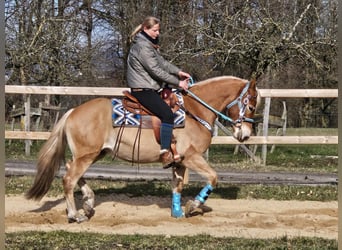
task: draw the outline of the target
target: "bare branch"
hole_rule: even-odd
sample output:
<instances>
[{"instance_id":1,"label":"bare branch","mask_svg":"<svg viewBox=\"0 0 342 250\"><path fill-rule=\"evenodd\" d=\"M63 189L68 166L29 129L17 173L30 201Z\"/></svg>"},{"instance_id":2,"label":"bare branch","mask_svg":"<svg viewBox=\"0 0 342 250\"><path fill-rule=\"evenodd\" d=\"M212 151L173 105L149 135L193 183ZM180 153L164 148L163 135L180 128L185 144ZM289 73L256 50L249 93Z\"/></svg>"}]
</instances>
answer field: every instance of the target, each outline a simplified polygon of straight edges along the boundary
<instances>
[{"instance_id":1,"label":"bare branch","mask_svg":"<svg viewBox=\"0 0 342 250\"><path fill-rule=\"evenodd\" d=\"M310 4L308 4L304 11L302 13L297 21L293 27L291 32L289 34L285 39L287 41L291 40L295 31L296 31L297 26L301 23L305 15L311 6L311 2Z\"/></svg>"}]
</instances>

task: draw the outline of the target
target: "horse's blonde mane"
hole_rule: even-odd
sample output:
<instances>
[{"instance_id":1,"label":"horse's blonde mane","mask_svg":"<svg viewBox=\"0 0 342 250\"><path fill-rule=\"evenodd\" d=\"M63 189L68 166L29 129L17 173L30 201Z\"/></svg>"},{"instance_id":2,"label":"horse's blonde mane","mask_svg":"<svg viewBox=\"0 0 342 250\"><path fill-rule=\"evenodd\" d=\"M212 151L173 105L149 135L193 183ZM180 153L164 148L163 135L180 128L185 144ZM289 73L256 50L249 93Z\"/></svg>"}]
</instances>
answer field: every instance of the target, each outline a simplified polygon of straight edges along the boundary
<instances>
[{"instance_id":1,"label":"horse's blonde mane","mask_svg":"<svg viewBox=\"0 0 342 250\"><path fill-rule=\"evenodd\" d=\"M201 81L200 81L197 83L195 83L196 86L196 84L202 85L210 83L218 82L224 80L238 80L245 81L244 79L234 76L218 76L216 77L211 78Z\"/></svg>"},{"instance_id":2,"label":"horse's blonde mane","mask_svg":"<svg viewBox=\"0 0 342 250\"><path fill-rule=\"evenodd\" d=\"M243 81L244 79L234 76L218 76L211 78L198 82L198 83L205 84L209 82L218 82L222 80L241 80Z\"/></svg>"}]
</instances>

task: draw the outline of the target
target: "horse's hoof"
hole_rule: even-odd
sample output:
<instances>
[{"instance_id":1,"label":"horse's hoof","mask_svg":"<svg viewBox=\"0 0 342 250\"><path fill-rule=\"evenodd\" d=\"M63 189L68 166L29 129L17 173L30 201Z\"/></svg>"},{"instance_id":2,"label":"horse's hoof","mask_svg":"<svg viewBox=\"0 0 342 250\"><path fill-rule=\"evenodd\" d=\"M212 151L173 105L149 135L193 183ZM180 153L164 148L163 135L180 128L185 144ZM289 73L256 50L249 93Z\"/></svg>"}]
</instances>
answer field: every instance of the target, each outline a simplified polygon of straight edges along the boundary
<instances>
[{"instance_id":1,"label":"horse's hoof","mask_svg":"<svg viewBox=\"0 0 342 250\"><path fill-rule=\"evenodd\" d=\"M75 223L73 222L81 223L85 221L88 221L88 217L83 215L79 215L71 218L68 218L68 223Z\"/></svg>"},{"instance_id":2,"label":"horse's hoof","mask_svg":"<svg viewBox=\"0 0 342 250\"><path fill-rule=\"evenodd\" d=\"M203 215L203 213L204 213L202 208L197 205L193 200L189 200L186 204L185 209L185 217L190 217L199 215Z\"/></svg>"},{"instance_id":3,"label":"horse's hoof","mask_svg":"<svg viewBox=\"0 0 342 250\"><path fill-rule=\"evenodd\" d=\"M213 212L212 211L214 210L212 208L203 204L201 205L200 206L201 210L202 208L203 213Z\"/></svg>"},{"instance_id":4,"label":"horse's hoof","mask_svg":"<svg viewBox=\"0 0 342 250\"><path fill-rule=\"evenodd\" d=\"M182 209L179 209L175 210L177 209L172 209L171 214L172 217L176 218L180 218L184 217L185 214L184 213Z\"/></svg>"},{"instance_id":5,"label":"horse's hoof","mask_svg":"<svg viewBox=\"0 0 342 250\"><path fill-rule=\"evenodd\" d=\"M94 209L90 209L92 210L85 211L85 214L88 219L89 219L94 216L95 212L95 210Z\"/></svg>"},{"instance_id":6,"label":"horse's hoof","mask_svg":"<svg viewBox=\"0 0 342 250\"><path fill-rule=\"evenodd\" d=\"M88 219L89 219L94 216L95 212L95 211L88 203L84 203L83 205L83 209L85 214Z\"/></svg>"},{"instance_id":7,"label":"horse's hoof","mask_svg":"<svg viewBox=\"0 0 342 250\"><path fill-rule=\"evenodd\" d=\"M177 163L173 161L173 162L163 165L163 169L167 169L174 166L174 165Z\"/></svg>"}]
</instances>

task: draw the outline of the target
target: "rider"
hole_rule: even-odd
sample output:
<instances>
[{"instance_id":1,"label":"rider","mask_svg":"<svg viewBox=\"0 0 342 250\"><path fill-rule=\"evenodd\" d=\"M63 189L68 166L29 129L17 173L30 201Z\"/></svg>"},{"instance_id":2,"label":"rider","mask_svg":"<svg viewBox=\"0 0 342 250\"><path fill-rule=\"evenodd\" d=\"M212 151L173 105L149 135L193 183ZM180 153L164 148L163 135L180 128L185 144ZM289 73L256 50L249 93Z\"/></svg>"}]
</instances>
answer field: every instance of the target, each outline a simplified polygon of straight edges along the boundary
<instances>
[{"instance_id":1,"label":"rider","mask_svg":"<svg viewBox=\"0 0 342 250\"><path fill-rule=\"evenodd\" d=\"M166 60L160 55L159 50L158 39L160 31L160 19L151 16L145 18L142 24L136 27L131 36L132 44L128 55L127 64L127 79L128 85L131 89L131 94L144 106L154 114L161 120L160 137L160 143L161 147L160 154L164 168L174 161L170 148L172 137L172 132L174 124L174 116L170 107L163 101L158 92L163 86L163 83L169 84L173 87L179 87L186 90L188 89L188 81L191 76Z\"/></svg>"}]
</instances>

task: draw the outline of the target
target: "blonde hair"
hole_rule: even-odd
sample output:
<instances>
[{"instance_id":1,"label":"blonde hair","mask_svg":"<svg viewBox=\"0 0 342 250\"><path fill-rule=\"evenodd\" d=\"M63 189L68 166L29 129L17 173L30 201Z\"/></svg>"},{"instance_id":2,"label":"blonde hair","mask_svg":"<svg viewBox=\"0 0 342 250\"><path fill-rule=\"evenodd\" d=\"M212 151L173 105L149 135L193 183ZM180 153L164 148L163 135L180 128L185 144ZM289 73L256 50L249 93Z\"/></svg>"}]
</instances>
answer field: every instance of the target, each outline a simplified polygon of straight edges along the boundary
<instances>
[{"instance_id":1,"label":"blonde hair","mask_svg":"<svg viewBox=\"0 0 342 250\"><path fill-rule=\"evenodd\" d=\"M141 24L137 26L131 34L130 37L130 41L132 41L136 34L143 30L143 28L151 29L154 25L159 24L160 24L160 20L158 18L151 16L147 16Z\"/></svg>"}]
</instances>

